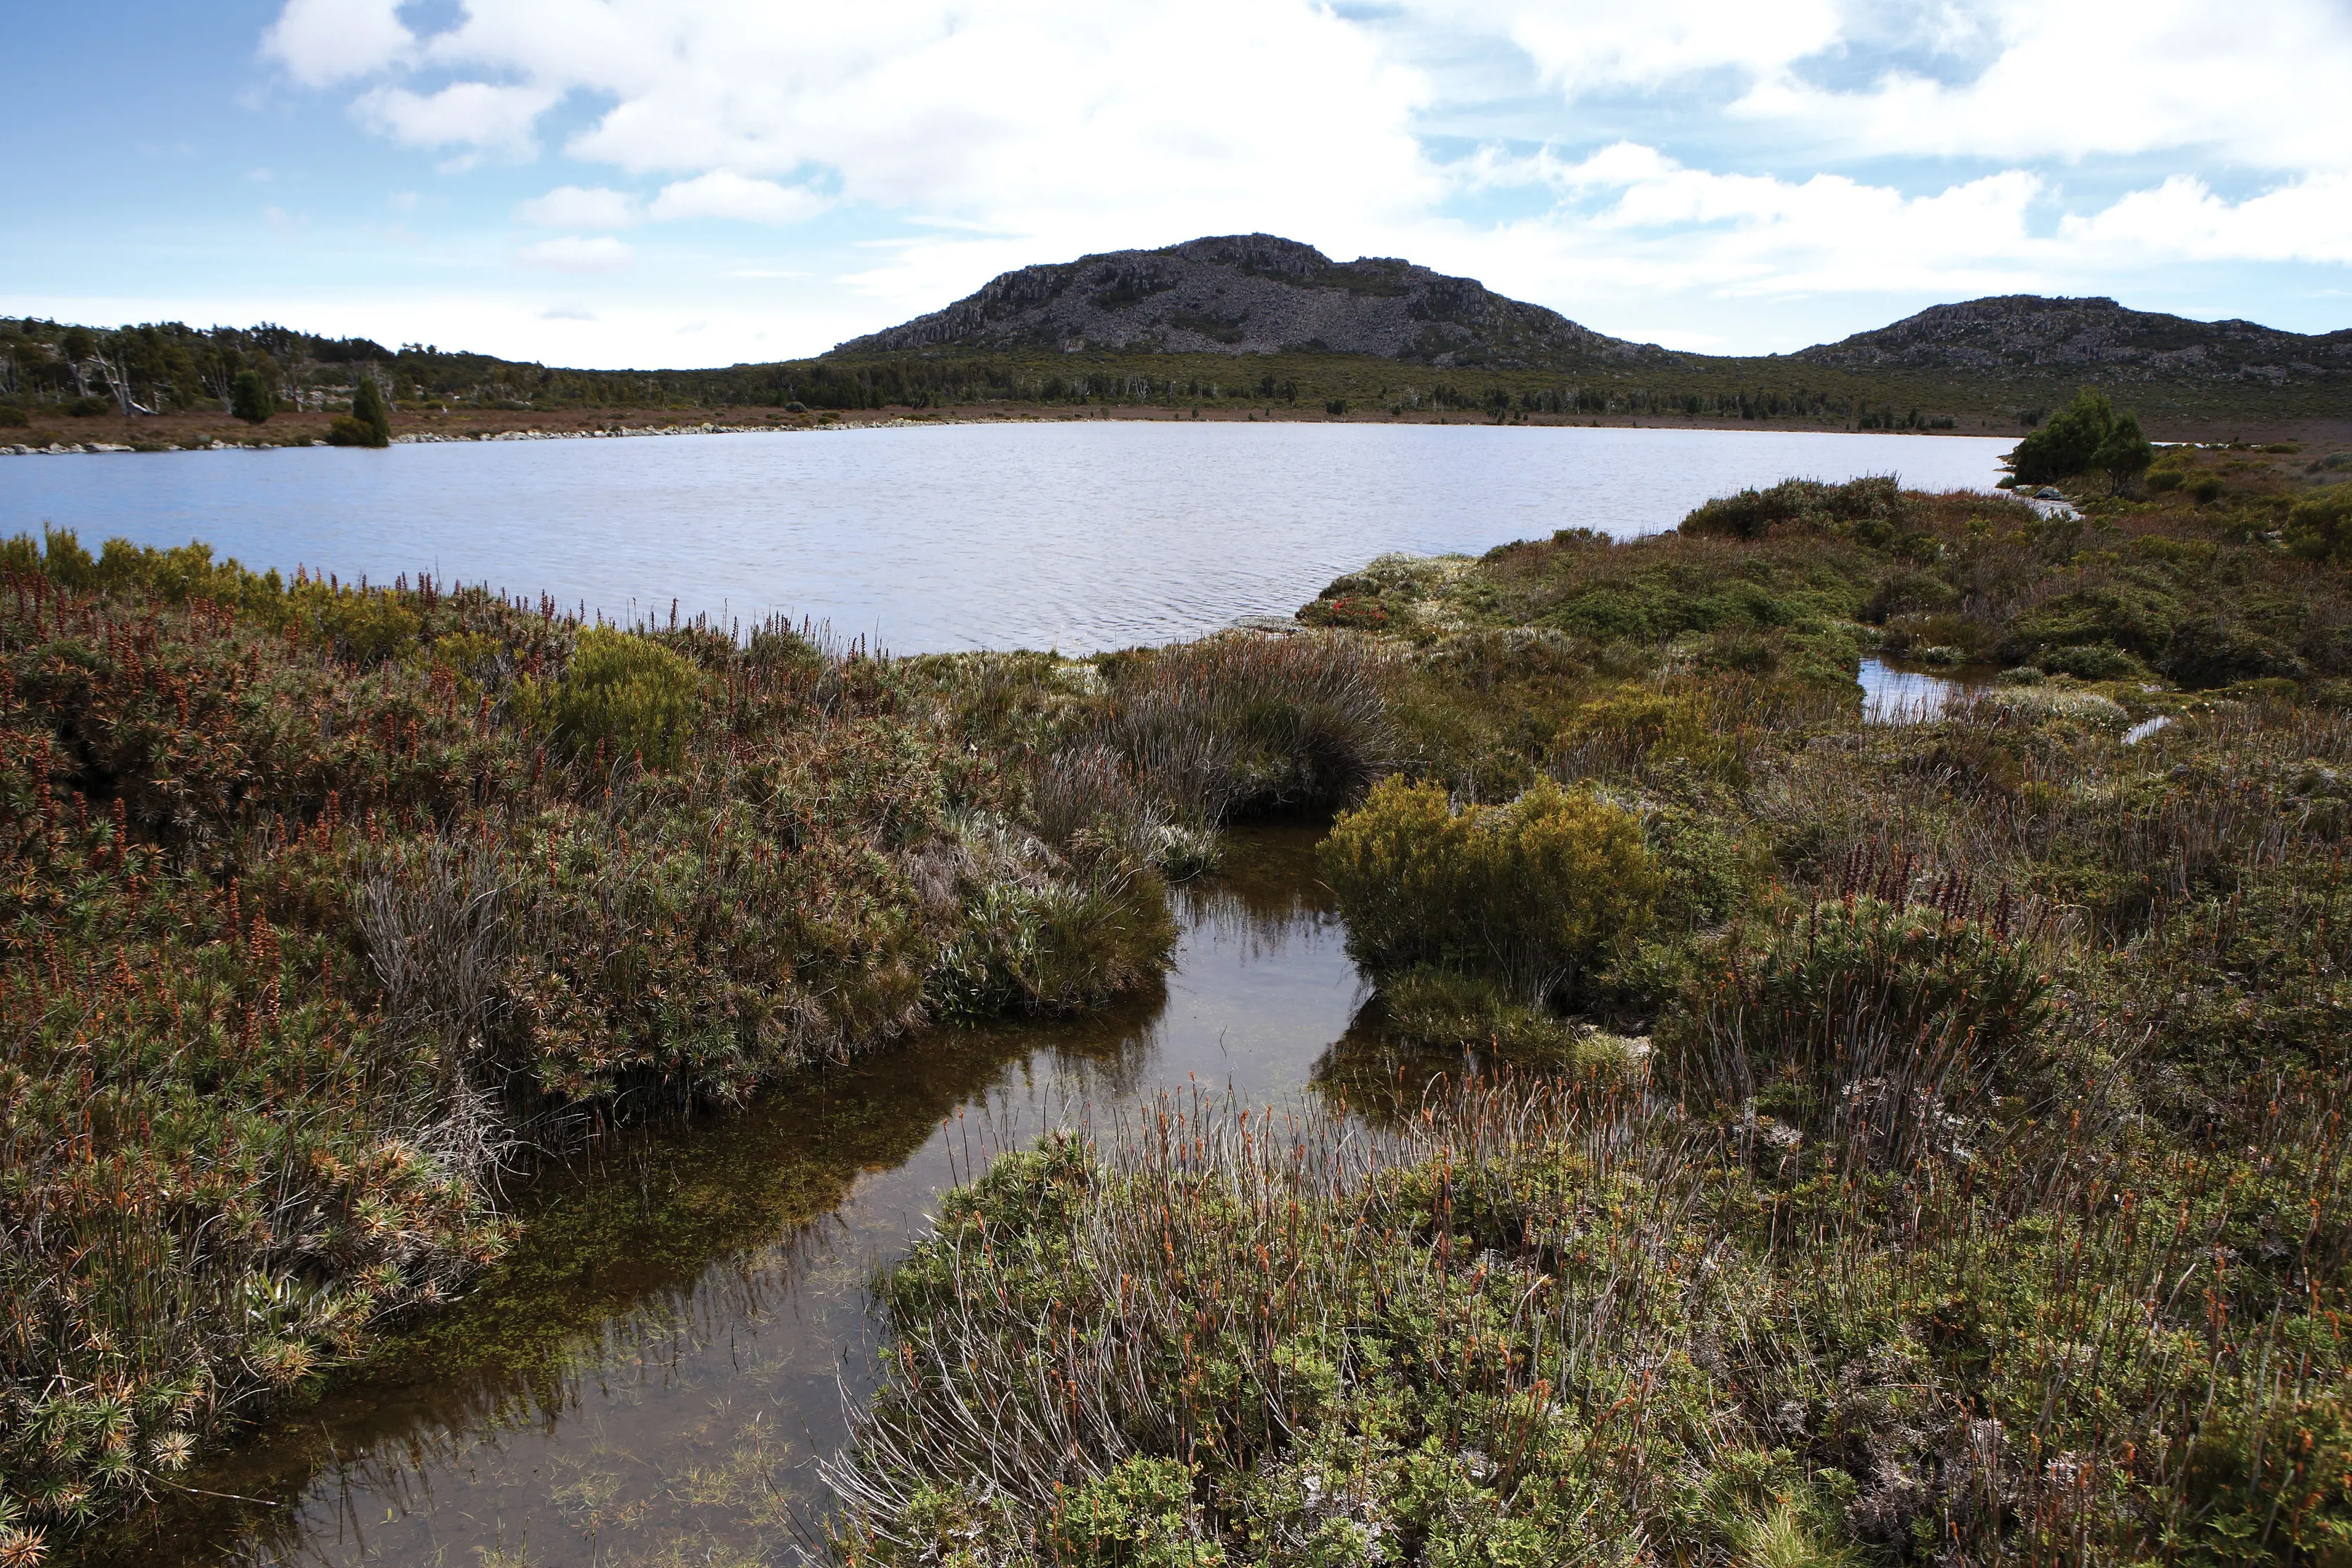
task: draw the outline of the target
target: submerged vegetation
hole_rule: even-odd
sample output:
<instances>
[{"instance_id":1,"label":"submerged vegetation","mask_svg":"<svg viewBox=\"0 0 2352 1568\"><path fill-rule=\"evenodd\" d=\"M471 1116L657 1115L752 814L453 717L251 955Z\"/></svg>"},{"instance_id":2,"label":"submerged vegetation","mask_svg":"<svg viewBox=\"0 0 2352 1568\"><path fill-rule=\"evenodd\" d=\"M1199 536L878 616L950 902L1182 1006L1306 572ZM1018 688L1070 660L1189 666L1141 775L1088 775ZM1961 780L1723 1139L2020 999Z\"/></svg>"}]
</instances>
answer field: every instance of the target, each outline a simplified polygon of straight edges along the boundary
<instances>
[{"instance_id":1,"label":"submerged vegetation","mask_svg":"<svg viewBox=\"0 0 2352 1568\"><path fill-rule=\"evenodd\" d=\"M2173 449L2141 497L2090 484L2074 516L2006 498L1794 482L1707 505L1674 535L1621 544L1573 532L1468 559L1384 559L1334 584L1303 618L1356 631L1398 664L1386 710L1396 772L1337 820L1323 860L1401 1065L1466 1048L1449 1082L1397 1079L1336 1049L1321 1105L1273 1116L1199 1098L1149 1108L1125 1135L1009 1156L944 1204L938 1233L881 1284L890 1326L877 1402L835 1468L841 1556L869 1564L2173 1563L2339 1564L2352 1560L2351 1194L2342 1105L2352 1086L2344 838L2352 822L2352 596L2318 500L2218 453ZM1865 653L1950 666L1971 681L1922 723L1864 723L1853 677Z\"/></svg>"},{"instance_id":2,"label":"submerged vegetation","mask_svg":"<svg viewBox=\"0 0 2352 1568\"><path fill-rule=\"evenodd\" d=\"M196 546L160 551L55 534L0 546L0 1559L15 1565L171 1479L215 1432L317 1387L396 1319L451 1297L513 1242L500 1182L527 1160L621 1120L736 1104L774 1079L868 1051L930 1020L1080 1008L1159 979L1174 939L1164 882L1215 859L1217 828L1238 811L1341 799L1389 762L1379 653L1348 639L1233 639L1087 663L1026 653L891 660L802 627L584 626L554 608L422 579L384 587L252 573Z\"/></svg>"}]
</instances>

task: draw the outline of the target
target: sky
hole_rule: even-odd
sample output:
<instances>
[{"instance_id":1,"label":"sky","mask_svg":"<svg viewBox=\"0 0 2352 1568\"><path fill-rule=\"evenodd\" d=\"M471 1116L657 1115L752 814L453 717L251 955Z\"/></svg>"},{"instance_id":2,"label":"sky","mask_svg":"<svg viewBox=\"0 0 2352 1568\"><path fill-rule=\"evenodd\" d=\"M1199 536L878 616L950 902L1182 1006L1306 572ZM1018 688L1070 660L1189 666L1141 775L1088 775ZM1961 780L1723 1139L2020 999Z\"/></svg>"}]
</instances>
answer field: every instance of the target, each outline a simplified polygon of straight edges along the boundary
<instances>
[{"instance_id":1,"label":"sky","mask_svg":"<svg viewBox=\"0 0 2352 1568\"><path fill-rule=\"evenodd\" d=\"M1603 333L1713 353L1783 352L1882 325L1930 304L2000 293L2107 294L2133 307L2318 332L2352 325L2352 0L2 0L16 160L0 214L0 312L110 324L154 319L290 326L583 367L699 366L803 356L946 304L1012 267L1256 230L1309 242L1337 258L1398 255L1549 307Z\"/></svg>"}]
</instances>

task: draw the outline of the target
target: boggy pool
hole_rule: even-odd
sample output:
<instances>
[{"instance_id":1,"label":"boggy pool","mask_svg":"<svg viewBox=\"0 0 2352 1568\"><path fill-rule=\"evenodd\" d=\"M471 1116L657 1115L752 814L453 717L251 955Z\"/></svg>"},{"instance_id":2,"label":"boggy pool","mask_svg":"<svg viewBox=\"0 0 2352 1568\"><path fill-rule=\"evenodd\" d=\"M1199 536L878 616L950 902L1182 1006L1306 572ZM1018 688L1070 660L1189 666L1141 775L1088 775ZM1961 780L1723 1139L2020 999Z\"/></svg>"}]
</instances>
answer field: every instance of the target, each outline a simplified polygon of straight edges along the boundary
<instances>
[{"instance_id":1,"label":"boggy pool","mask_svg":"<svg viewBox=\"0 0 2352 1568\"><path fill-rule=\"evenodd\" d=\"M1112 1127L1122 1108L1166 1089L1280 1103L1370 1044L1349 1033L1366 992L1312 863L1318 828L1286 824L1238 831L1223 873L1177 890L1181 947L1164 988L1083 1019L934 1033L768 1097L745 1114L625 1140L521 1196L530 1226L517 1251L462 1302L341 1377L320 1403L283 1414L82 1560L100 1563L572 1564L777 1563L810 1536L828 1504L814 1465L844 1439L843 1393L864 1394L879 1327L868 1312L867 1281L921 1234L935 1197L997 1148L1028 1143L1049 1124Z\"/></svg>"}]
</instances>

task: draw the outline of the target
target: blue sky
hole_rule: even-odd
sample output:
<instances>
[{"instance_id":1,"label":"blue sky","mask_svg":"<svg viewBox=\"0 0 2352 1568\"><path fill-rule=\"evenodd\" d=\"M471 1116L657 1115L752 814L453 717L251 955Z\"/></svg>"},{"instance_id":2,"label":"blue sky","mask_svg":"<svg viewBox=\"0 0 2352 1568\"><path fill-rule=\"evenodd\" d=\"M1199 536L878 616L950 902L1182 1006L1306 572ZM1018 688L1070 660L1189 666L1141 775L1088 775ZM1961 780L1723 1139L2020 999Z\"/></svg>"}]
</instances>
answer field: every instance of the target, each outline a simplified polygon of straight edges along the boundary
<instances>
[{"instance_id":1,"label":"blue sky","mask_svg":"<svg viewBox=\"0 0 2352 1568\"><path fill-rule=\"evenodd\" d=\"M1780 352L1879 325L1930 303L1999 292L2109 293L2137 307L2319 331L2352 325L2352 2L2269 0L2256 11L2183 0L1869 0L1510 4L1467 0L1190 0L1182 5L1070 0L803 5L756 0L226 0L202 5L85 0L4 8L20 162L0 228L0 311L90 320L260 321L583 365L698 365L804 354L948 302L1006 267L1260 228L1351 256L1402 255L1547 305L1602 331L1713 352Z\"/></svg>"}]
</instances>

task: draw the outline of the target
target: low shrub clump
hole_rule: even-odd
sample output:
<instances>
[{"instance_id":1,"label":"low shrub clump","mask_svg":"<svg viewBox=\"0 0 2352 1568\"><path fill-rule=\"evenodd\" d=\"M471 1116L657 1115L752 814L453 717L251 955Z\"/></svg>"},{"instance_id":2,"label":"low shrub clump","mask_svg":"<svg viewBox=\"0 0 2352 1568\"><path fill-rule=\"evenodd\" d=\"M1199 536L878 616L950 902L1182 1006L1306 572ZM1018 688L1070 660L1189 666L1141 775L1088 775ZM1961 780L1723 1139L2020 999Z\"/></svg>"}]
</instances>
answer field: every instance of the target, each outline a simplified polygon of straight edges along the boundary
<instances>
[{"instance_id":1,"label":"low shrub clump","mask_svg":"<svg viewBox=\"0 0 2352 1568\"><path fill-rule=\"evenodd\" d=\"M1427 964L1494 977L1532 1007L1573 996L1579 973L1609 942L1643 928L1651 915L1659 884L1635 820L1622 809L1543 781L1507 805L1454 807L1444 787L1392 777L1376 785L1362 806L1338 820L1319 855L1321 866L1349 922L1350 952L1375 974Z\"/></svg>"},{"instance_id":2,"label":"low shrub clump","mask_svg":"<svg viewBox=\"0 0 2352 1568\"><path fill-rule=\"evenodd\" d=\"M672 768L681 757L695 719L701 680L693 664L656 642L598 625L582 629L562 679L551 683L525 679L517 691L517 709L525 721L549 731L573 757L599 754L656 768Z\"/></svg>"}]
</instances>

